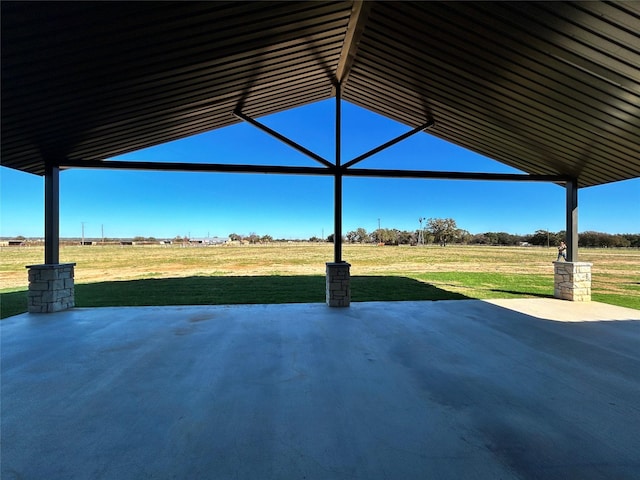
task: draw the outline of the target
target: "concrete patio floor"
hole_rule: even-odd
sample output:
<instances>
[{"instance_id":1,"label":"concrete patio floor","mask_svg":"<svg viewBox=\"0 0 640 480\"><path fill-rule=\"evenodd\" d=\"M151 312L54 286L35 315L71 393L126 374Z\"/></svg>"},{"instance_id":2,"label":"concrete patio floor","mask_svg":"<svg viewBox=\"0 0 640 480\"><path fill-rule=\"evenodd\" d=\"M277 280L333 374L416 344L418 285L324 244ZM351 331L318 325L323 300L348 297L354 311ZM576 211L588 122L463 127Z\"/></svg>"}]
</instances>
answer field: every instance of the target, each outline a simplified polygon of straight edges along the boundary
<instances>
[{"instance_id":1,"label":"concrete patio floor","mask_svg":"<svg viewBox=\"0 0 640 480\"><path fill-rule=\"evenodd\" d=\"M595 303L574 303L551 299L524 300L355 303L348 309L332 309L320 304L75 309L54 314L23 314L1 321L1 479L15 479L577 479L640 479L640 311Z\"/></svg>"}]
</instances>

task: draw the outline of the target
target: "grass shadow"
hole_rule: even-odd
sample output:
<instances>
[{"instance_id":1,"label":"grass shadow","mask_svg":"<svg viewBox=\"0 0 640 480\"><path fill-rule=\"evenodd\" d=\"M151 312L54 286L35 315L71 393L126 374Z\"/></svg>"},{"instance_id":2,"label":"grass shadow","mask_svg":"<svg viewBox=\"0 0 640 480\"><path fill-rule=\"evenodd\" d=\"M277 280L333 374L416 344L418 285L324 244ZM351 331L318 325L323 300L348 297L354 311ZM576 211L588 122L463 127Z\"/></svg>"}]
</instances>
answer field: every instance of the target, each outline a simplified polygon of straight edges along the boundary
<instances>
[{"instance_id":1,"label":"grass shadow","mask_svg":"<svg viewBox=\"0 0 640 480\"><path fill-rule=\"evenodd\" d=\"M469 297L459 293L446 290L427 282L417 280L412 278L396 276L353 276L351 279L351 285L352 301L398 301L421 300L455 300L468 299Z\"/></svg>"},{"instance_id":2,"label":"grass shadow","mask_svg":"<svg viewBox=\"0 0 640 480\"><path fill-rule=\"evenodd\" d=\"M325 276L292 276L204 276L101 282L75 285L76 307L131 306L196 305L239 304L320 303L325 302ZM467 299L464 295L439 288L431 284L405 277L393 276L352 276L351 281L352 302L379 301L438 300ZM0 316L3 318L25 312L27 307L27 294L25 290L1 294Z\"/></svg>"},{"instance_id":3,"label":"grass shadow","mask_svg":"<svg viewBox=\"0 0 640 480\"><path fill-rule=\"evenodd\" d=\"M0 319L6 318L15 315L26 312L27 308L27 289L23 290L19 290L0 294Z\"/></svg>"},{"instance_id":4,"label":"grass shadow","mask_svg":"<svg viewBox=\"0 0 640 480\"><path fill-rule=\"evenodd\" d=\"M202 276L179 278L150 279L82 284L76 286L76 306L154 305L246 304L313 303L321 303L325 301L325 276L297 275L295 276L228 276L206 277ZM393 276L353 276L351 280L352 301L387 301L461 299L466 297L410 278Z\"/></svg>"}]
</instances>

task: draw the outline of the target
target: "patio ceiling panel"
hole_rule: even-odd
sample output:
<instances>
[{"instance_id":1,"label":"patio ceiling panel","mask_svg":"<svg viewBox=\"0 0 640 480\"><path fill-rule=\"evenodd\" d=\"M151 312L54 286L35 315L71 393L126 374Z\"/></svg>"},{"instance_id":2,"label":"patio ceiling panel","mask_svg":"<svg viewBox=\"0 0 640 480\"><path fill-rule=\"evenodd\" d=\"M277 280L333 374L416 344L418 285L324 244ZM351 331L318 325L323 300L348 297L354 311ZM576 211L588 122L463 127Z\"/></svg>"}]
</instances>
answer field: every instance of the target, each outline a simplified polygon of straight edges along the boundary
<instances>
[{"instance_id":1,"label":"patio ceiling panel","mask_svg":"<svg viewBox=\"0 0 640 480\"><path fill-rule=\"evenodd\" d=\"M411 3L400 9L391 3L376 3L370 15L343 98L409 125L417 125L431 112L437 124L427 132L528 172L578 175L581 187L640 176L640 118L639 101L640 75L637 64L628 64L638 55L639 30L632 31L627 25L640 25L633 12L610 5L623 25L601 20L600 12L589 12L590 4L552 4L435 2ZM544 7L545 16L554 16L553 29L529 17L535 9ZM487 138L489 146L478 144L474 139ZM584 40L573 40L578 34L565 32L579 32ZM376 88L387 82L392 88ZM607 62L602 59L602 52L607 52Z\"/></svg>"},{"instance_id":2,"label":"patio ceiling panel","mask_svg":"<svg viewBox=\"0 0 640 480\"><path fill-rule=\"evenodd\" d=\"M43 4L30 13L18 4L3 4L3 112L3 164L41 174L44 155L73 159L101 159L237 123L232 111L241 103L246 114L255 115L276 112L331 97L331 77L336 68L351 10L351 2L264 2L132 3L113 4Z\"/></svg>"},{"instance_id":3,"label":"patio ceiling panel","mask_svg":"<svg viewBox=\"0 0 640 480\"><path fill-rule=\"evenodd\" d=\"M517 153L518 146L511 143L513 132L488 121L486 114L486 106L483 102L476 103L468 102L461 106L456 104L457 93L462 87L454 81L440 87L440 98L447 98L447 103L439 100L429 102L427 108L420 107L428 103L424 98L413 98L413 105L421 110L413 114L433 115L432 111L437 111L438 118L447 118L447 124L439 122L436 125L438 132L449 127L453 134L462 138L471 138L475 131L467 126L471 124L477 127L484 125L488 132L482 135L485 141L489 141L485 148L489 148L494 151L502 149L512 150ZM362 94L353 97L354 103L365 105L374 101L379 102L379 110L388 111L387 115L398 114L396 102L402 91L394 82L394 75L393 68L388 68L375 83L370 83L368 88L359 89ZM527 163L520 163L519 168L527 170ZM551 161L540 157L539 161L543 163ZM366 80L358 79L361 85L367 84ZM538 147L537 151L543 154L545 149ZM520 157L515 157L513 161L517 163ZM451 128L453 124L457 124L457 128ZM511 107L507 106L507 111Z\"/></svg>"},{"instance_id":4,"label":"patio ceiling panel","mask_svg":"<svg viewBox=\"0 0 640 480\"><path fill-rule=\"evenodd\" d=\"M83 151L82 159L92 159L113 157L122 153L121 149L105 150L104 144L119 145L124 139L129 137L145 139L143 142L129 141L127 145L129 151L133 151L157 144L164 143L168 135L175 140L212 130L211 124L229 125L238 121L230 121L228 112L232 112L237 105L237 96L226 101L217 103L213 106L205 105L198 109L175 109L168 118L160 120L156 119L151 115L146 121L138 122L124 123L116 128L110 128L104 134L78 144L76 150ZM288 82L286 90L287 96L284 100L280 94L267 89L257 89L252 92L250 110L254 117L273 112L274 105L278 104L278 111L284 110L328 98L330 88L318 89L319 93L309 92L309 78L305 78L304 82L296 83ZM326 88L326 81L320 80L317 82Z\"/></svg>"},{"instance_id":5,"label":"patio ceiling panel","mask_svg":"<svg viewBox=\"0 0 640 480\"><path fill-rule=\"evenodd\" d=\"M531 173L549 173L535 169L540 165L554 169L559 165L564 164L566 168L571 168L575 155L580 155L584 147L580 142L574 141L567 135L563 142L550 145L539 135L545 132L526 131L521 141L529 140L529 150L522 148L513 142L513 133L510 129L499 126L497 122L492 123L486 118L484 105L467 103L464 107L456 108L455 92L462 88L453 81L441 87L441 94L451 90L453 95L447 95L448 103L433 101L429 108L438 112L438 118L447 118L447 123L437 122L435 131L452 143L481 152L495 159L505 155L512 155L512 167ZM377 112L388 116L399 115L397 103L401 96L406 103L419 107L422 100L411 96L411 91L403 97L403 90L394 82L392 70L386 70L375 82L368 83L362 79L354 80L360 87L357 94L349 98L352 102L365 107L373 103L377 104ZM610 143L606 148L600 145L595 145L591 148L598 156L623 169L626 165L619 159L632 154L630 151L620 152L618 144ZM606 173L606 166L597 164L593 166L596 172ZM470 123L476 127L484 127L482 134L476 135L476 129L469 128ZM522 159L530 158L535 154L535 163ZM540 124L531 123L531 129L538 128ZM512 106L506 104L505 111L511 111ZM404 121L411 125L411 119ZM481 139L479 144L474 139ZM583 180L590 179L586 175Z\"/></svg>"},{"instance_id":6,"label":"patio ceiling panel","mask_svg":"<svg viewBox=\"0 0 640 480\"><path fill-rule=\"evenodd\" d=\"M640 177L640 6L633 2L375 2L314 2L74 2L56 3L2 2L2 165L42 175L45 159L99 160L237 123L233 111L240 107L247 116L258 117L333 97L332 82L336 74L345 79L341 98L412 127L432 117L436 123L427 132L528 173L576 176L581 187ZM391 168L401 168L401 159Z\"/></svg>"}]
</instances>

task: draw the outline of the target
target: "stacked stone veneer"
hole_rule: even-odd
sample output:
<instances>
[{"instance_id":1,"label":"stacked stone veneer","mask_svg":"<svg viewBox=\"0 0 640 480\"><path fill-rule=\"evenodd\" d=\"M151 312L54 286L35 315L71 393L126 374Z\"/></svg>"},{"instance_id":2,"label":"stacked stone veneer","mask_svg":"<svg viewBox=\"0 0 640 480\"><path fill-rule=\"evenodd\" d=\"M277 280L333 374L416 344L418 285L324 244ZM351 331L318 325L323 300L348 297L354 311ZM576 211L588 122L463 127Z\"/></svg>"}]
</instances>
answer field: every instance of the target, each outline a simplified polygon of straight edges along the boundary
<instances>
[{"instance_id":1,"label":"stacked stone veneer","mask_svg":"<svg viewBox=\"0 0 640 480\"><path fill-rule=\"evenodd\" d=\"M75 303L74 284L74 269L75 263L70 263L66 264L47 264L27 266L29 277L28 304L28 312L33 313L49 313L63 310L74 307Z\"/></svg>"},{"instance_id":2,"label":"stacked stone veneer","mask_svg":"<svg viewBox=\"0 0 640 480\"><path fill-rule=\"evenodd\" d=\"M572 301L591 301L591 270L592 264L583 262L570 262L556 261L554 264L554 297Z\"/></svg>"},{"instance_id":3,"label":"stacked stone veneer","mask_svg":"<svg viewBox=\"0 0 640 480\"><path fill-rule=\"evenodd\" d=\"M349 307L351 295L350 290L350 264L345 262L338 263L326 263L326 302L329 307Z\"/></svg>"}]
</instances>

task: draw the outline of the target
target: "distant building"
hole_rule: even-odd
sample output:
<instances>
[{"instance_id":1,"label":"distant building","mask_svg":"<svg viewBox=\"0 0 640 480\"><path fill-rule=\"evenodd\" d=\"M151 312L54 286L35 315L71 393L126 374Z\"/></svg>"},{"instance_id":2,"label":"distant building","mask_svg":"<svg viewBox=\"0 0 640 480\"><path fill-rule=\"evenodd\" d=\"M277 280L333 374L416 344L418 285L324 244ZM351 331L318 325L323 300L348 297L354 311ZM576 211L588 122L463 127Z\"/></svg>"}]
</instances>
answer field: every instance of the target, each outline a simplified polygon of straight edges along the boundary
<instances>
[{"instance_id":1,"label":"distant building","mask_svg":"<svg viewBox=\"0 0 640 480\"><path fill-rule=\"evenodd\" d=\"M189 239L189 244L200 245L218 245L227 243L228 239L220 237L207 237L205 238L199 238Z\"/></svg>"}]
</instances>

